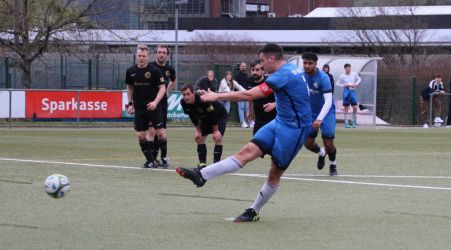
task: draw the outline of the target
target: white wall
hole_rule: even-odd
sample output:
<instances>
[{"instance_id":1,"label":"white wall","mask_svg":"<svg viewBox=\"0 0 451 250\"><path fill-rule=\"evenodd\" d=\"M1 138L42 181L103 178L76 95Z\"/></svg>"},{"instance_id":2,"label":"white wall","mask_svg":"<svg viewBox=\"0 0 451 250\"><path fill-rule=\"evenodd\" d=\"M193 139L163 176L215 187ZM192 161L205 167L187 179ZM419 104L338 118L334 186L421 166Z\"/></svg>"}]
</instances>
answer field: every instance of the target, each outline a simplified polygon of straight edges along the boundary
<instances>
[{"instance_id":1,"label":"white wall","mask_svg":"<svg viewBox=\"0 0 451 250\"><path fill-rule=\"evenodd\" d=\"M12 104L11 117L14 118L25 118L25 91L12 91ZM9 118L10 99L10 95L9 91L0 91L0 118Z\"/></svg>"}]
</instances>

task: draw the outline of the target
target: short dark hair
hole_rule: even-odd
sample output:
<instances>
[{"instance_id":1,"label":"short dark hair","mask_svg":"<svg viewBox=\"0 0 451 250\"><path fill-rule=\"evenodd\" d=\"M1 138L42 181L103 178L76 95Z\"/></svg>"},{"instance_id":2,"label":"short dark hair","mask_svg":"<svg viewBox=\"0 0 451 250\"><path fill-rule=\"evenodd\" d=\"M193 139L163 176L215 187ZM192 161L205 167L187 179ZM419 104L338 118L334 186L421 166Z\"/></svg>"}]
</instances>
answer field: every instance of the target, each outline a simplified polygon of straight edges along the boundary
<instances>
[{"instance_id":1,"label":"short dark hair","mask_svg":"<svg viewBox=\"0 0 451 250\"><path fill-rule=\"evenodd\" d=\"M329 64L324 64L323 66L323 70L326 66L329 70L330 68Z\"/></svg>"},{"instance_id":2,"label":"short dark hair","mask_svg":"<svg viewBox=\"0 0 451 250\"><path fill-rule=\"evenodd\" d=\"M352 66L348 63L346 63L345 65L344 63L344 68L350 67Z\"/></svg>"},{"instance_id":3,"label":"short dark hair","mask_svg":"<svg viewBox=\"0 0 451 250\"><path fill-rule=\"evenodd\" d=\"M252 68L256 66L257 65L261 64L260 61L261 60L256 60L252 62L251 61L250 67Z\"/></svg>"},{"instance_id":4,"label":"short dark hair","mask_svg":"<svg viewBox=\"0 0 451 250\"><path fill-rule=\"evenodd\" d=\"M442 78L443 77L441 73L437 73L435 76L436 79L438 77Z\"/></svg>"},{"instance_id":5,"label":"short dark hair","mask_svg":"<svg viewBox=\"0 0 451 250\"><path fill-rule=\"evenodd\" d=\"M302 55L302 59L312 60L316 62L318 61L318 57L315 53L311 52L307 52Z\"/></svg>"},{"instance_id":6,"label":"short dark hair","mask_svg":"<svg viewBox=\"0 0 451 250\"><path fill-rule=\"evenodd\" d=\"M161 44L159 44L158 46L157 44L157 49L160 48L165 48L167 51L167 55L171 54L170 53L170 51L169 46Z\"/></svg>"},{"instance_id":7,"label":"short dark hair","mask_svg":"<svg viewBox=\"0 0 451 250\"><path fill-rule=\"evenodd\" d=\"M267 43L263 48L259 50L258 54L262 53L266 55L269 54L275 55L274 56L277 61L278 60L282 60L283 58L283 52L282 48L278 45L273 43Z\"/></svg>"},{"instance_id":8,"label":"short dark hair","mask_svg":"<svg viewBox=\"0 0 451 250\"><path fill-rule=\"evenodd\" d=\"M188 89L192 92L194 92L194 88L193 85L192 85L188 83L187 83L183 85L182 84L181 91L182 92Z\"/></svg>"}]
</instances>

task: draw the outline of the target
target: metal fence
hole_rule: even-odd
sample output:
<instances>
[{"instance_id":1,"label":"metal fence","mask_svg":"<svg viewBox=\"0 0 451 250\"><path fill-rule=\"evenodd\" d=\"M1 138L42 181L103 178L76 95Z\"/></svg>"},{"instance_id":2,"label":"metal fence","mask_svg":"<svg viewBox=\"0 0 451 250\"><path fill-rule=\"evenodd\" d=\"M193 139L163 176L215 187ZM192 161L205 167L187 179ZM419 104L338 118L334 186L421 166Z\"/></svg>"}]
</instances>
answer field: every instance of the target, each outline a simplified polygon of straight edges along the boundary
<instances>
[{"instance_id":1,"label":"metal fence","mask_svg":"<svg viewBox=\"0 0 451 250\"><path fill-rule=\"evenodd\" d=\"M125 89L125 70L135 63L135 58L132 54L106 55L95 55L88 58L71 57L58 54L49 54L32 64L32 78L31 89L82 89L116 90ZM415 77L395 78L377 75L377 101L376 108L378 117L392 125L420 125L420 116L419 101L421 89L426 83L417 81ZM208 70L214 70L219 82L227 71L237 72L237 64L219 64L214 61L200 60L194 57L184 56L179 63L178 82L177 91L183 83L195 83L200 77L205 76ZM7 88L22 89L22 74L14 58L1 58L0 63L0 88ZM442 118L447 119L450 97L443 98ZM233 120L237 120L236 108L232 106L230 115ZM375 89L359 89L358 91L366 91L373 92Z\"/></svg>"},{"instance_id":2,"label":"metal fence","mask_svg":"<svg viewBox=\"0 0 451 250\"><path fill-rule=\"evenodd\" d=\"M125 73L127 69L135 63L135 55L125 54L113 56L96 55L90 58L79 58L54 54L56 55L46 55L45 57L35 61L32 65L32 82L30 88L37 89L107 89L116 90L125 88ZM182 60L179 62L178 83L178 88L184 83L193 83L201 77L206 75L206 71L215 69L215 62L204 60ZM11 88L18 89L23 88L22 83L22 73L19 67L16 59L7 57L0 60L0 88Z\"/></svg>"},{"instance_id":3,"label":"metal fence","mask_svg":"<svg viewBox=\"0 0 451 250\"><path fill-rule=\"evenodd\" d=\"M421 124L420 117L420 97L422 88L428 83L420 81L417 81L416 76L401 79L397 78L378 77L377 100L377 116L392 125L417 125ZM443 120L451 119L448 115L451 103L451 96L442 97L442 109L441 116ZM450 92L450 90L445 86L445 91Z\"/></svg>"}]
</instances>

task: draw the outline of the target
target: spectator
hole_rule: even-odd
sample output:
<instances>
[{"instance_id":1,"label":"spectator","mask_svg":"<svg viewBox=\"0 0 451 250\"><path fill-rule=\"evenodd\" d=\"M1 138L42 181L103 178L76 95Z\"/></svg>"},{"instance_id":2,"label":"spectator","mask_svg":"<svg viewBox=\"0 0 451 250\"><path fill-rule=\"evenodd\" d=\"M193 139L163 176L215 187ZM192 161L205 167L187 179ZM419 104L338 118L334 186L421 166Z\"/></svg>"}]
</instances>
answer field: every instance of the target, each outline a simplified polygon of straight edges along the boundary
<instances>
[{"instance_id":1,"label":"spectator","mask_svg":"<svg viewBox=\"0 0 451 250\"><path fill-rule=\"evenodd\" d=\"M325 72L329 77L332 88L332 95L334 92L334 78L332 74L330 74L330 66L328 64L324 64L323 67L323 72Z\"/></svg>"},{"instance_id":2,"label":"spectator","mask_svg":"<svg viewBox=\"0 0 451 250\"><path fill-rule=\"evenodd\" d=\"M247 114L248 110L248 102L246 101L242 101L238 102L238 110L240 123L241 123L243 128L249 127L247 126L253 127L253 121L249 121L249 125L246 121ZM239 71L235 76L236 81L247 90L249 89L247 82L248 77L247 70L247 64L243 62L241 62L239 67Z\"/></svg>"},{"instance_id":3,"label":"spectator","mask_svg":"<svg viewBox=\"0 0 451 250\"><path fill-rule=\"evenodd\" d=\"M428 85L423 88L421 92L420 105L421 109L420 118L423 124L423 128L428 128L427 116L429 108L430 102L431 100L433 107L435 116L434 123L443 123L443 121L440 117L441 111L441 95L445 94L442 79L442 75L439 73L435 75L435 79L431 81ZM432 97L432 99L430 95L436 93Z\"/></svg>"},{"instance_id":4,"label":"spectator","mask_svg":"<svg viewBox=\"0 0 451 250\"><path fill-rule=\"evenodd\" d=\"M207 73L207 76L205 76L199 79L196 83L196 91L199 90L211 91L216 92L218 88L218 82L216 78L214 76L214 72L213 70L209 70Z\"/></svg>"},{"instance_id":5,"label":"spectator","mask_svg":"<svg viewBox=\"0 0 451 250\"><path fill-rule=\"evenodd\" d=\"M241 91L245 91L245 89L238 83L232 78L232 74L229 70L225 73L225 77L221 80L219 87L218 92L222 92ZM230 114L230 101L225 101L219 100L220 103L222 103L228 114L229 112Z\"/></svg>"}]
</instances>

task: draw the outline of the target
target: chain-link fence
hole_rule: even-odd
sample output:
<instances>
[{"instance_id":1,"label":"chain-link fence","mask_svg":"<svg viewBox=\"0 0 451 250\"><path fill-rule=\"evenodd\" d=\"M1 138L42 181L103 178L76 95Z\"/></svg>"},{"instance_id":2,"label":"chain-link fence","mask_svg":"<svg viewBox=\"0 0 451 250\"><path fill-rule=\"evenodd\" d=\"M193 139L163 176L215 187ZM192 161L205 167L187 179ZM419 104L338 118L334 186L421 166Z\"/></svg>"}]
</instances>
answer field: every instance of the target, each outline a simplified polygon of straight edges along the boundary
<instances>
[{"instance_id":1,"label":"chain-link fence","mask_svg":"<svg viewBox=\"0 0 451 250\"><path fill-rule=\"evenodd\" d=\"M32 82L30 87L34 89L85 89L114 90L125 89L125 70L136 62L133 54L107 54L95 55L88 58L56 54L47 54L42 58L34 62L32 66ZM378 70L377 76L362 74L362 79L377 77L377 101L376 108L378 117L392 125L416 125L421 124L420 117L420 91L431 80L430 76L414 77L404 73L402 75L394 69L395 74L390 74L382 70ZM216 78L220 81L227 70L235 73L238 69L238 62L227 64L222 64L212 60L203 60L185 55L180 58L177 89L185 83L195 83L200 77L205 76L208 70L214 70ZM0 59L0 88L22 89L22 74L16 58L4 58ZM450 97L446 96L442 98L442 119L447 119L450 103ZM238 120L236 104L232 103L230 116L232 121ZM446 85L450 75L444 75L443 79L446 92L450 92L451 86ZM358 91L362 93L367 92L368 97L375 89L365 89L361 87ZM438 72L445 72L445 69L437 68ZM362 103L366 103L363 97Z\"/></svg>"},{"instance_id":2,"label":"chain-link fence","mask_svg":"<svg viewBox=\"0 0 451 250\"><path fill-rule=\"evenodd\" d=\"M397 78L378 76L377 99L377 116L392 125L418 125L423 123L426 121L420 121L420 106L421 90L430 82L425 80L418 80L416 76L401 78ZM441 116L443 120L450 119L448 115L451 102L451 98L447 96L441 97L442 109ZM450 90L444 80L445 90L446 92L450 92Z\"/></svg>"},{"instance_id":3,"label":"chain-link fence","mask_svg":"<svg viewBox=\"0 0 451 250\"><path fill-rule=\"evenodd\" d=\"M98 55L91 58L81 58L52 54L35 61L32 65L32 71L31 75L32 81L30 88L35 89L125 89L125 73L128 67L132 66L135 62L134 55L127 54L114 56ZM179 62L178 83L177 90L184 83L193 83L201 77L206 75L207 70L213 69L216 61L198 60L182 60ZM23 88L22 83L22 72L19 67L18 59L5 57L0 59L0 88L10 88L19 89Z\"/></svg>"}]
</instances>

